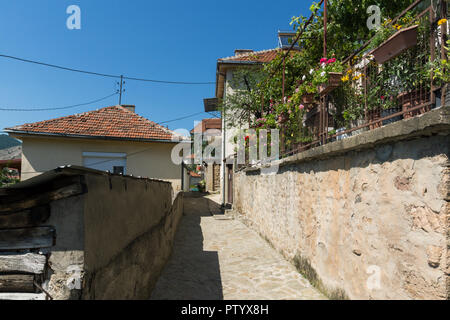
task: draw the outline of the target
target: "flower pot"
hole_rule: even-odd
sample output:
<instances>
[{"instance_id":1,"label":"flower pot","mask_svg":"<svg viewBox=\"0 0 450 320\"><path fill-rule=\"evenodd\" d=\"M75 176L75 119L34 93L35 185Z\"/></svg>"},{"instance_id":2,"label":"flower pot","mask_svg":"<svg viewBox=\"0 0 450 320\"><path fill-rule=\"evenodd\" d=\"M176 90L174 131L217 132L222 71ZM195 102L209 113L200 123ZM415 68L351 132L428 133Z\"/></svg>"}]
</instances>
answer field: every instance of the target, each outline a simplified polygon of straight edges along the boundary
<instances>
[{"instance_id":1,"label":"flower pot","mask_svg":"<svg viewBox=\"0 0 450 320\"><path fill-rule=\"evenodd\" d=\"M320 95L324 95L329 93L341 85L341 79L343 75L342 73L330 72L328 82L321 85L320 84L319 91Z\"/></svg>"},{"instance_id":2,"label":"flower pot","mask_svg":"<svg viewBox=\"0 0 450 320\"><path fill-rule=\"evenodd\" d=\"M314 97L315 95L311 93L312 94L306 94L302 96L302 103L305 104L313 104L315 102Z\"/></svg>"},{"instance_id":3,"label":"flower pot","mask_svg":"<svg viewBox=\"0 0 450 320\"><path fill-rule=\"evenodd\" d=\"M382 64L391 59L399 55L404 51L416 45L417 44L418 24L410 27L403 29L397 32L377 48L370 53L374 56L377 63Z\"/></svg>"}]
</instances>

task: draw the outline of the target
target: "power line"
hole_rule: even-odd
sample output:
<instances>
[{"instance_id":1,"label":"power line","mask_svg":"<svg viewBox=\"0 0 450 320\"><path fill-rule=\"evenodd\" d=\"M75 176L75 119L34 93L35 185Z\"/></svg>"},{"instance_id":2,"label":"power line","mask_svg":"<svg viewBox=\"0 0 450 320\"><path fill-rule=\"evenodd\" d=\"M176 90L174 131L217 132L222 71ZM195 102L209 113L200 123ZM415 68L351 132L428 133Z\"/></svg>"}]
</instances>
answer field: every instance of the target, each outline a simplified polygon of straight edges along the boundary
<instances>
[{"instance_id":1,"label":"power line","mask_svg":"<svg viewBox=\"0 0 450 320\"><path fill-rule=\"evenodd\" d=\"M163 80L149 79L133 77L129 77L118 75L101 73L72 68L41 62L8 55L0 54L0 57L11 59L23 62L35 64L48 67L74 72L92 75L111 78L115 78L119 79L121 78L129 80L146 82L161 83L168 84L191 85L204 85L215 84L215 82L197 82L175 81L167 81Z\"/></svg>"},{"instance_id":2,"label":"power line","mask_svg":"<svg viewBox=\"0 0 450 320\"><path fill-rule=\"evenodd\" d=\"M25 112L42 111L60 110L72 108L91 104L105 100L109 98L118 94L117 92L114 93L106 96L89 102L73 105L62 107L41 108L4 108L0 107L0 111L18 111L22 112L27 111Z\"/></svg>"},{"instance_id":3,"label":"power line","mask_svg":"<svg viewBox=\"0 0 450 320\"><path fill-rule=\"evenodd\" d=\"M129 77L124 76L123 78L129 80L139 81L148 82L160 83L171 84L190 85L200 85L215 84L215 82L190 82L174 81L154 80L150 79L146 79Z\"/></svg>"},{"instance_id":4,"label":"power line","mask_svg":"<svg viewBox=\"0 0 450 320\"><path fill-rule=\"evenodd\" d=\"M174 119L161 122L157 123L160 124L161 124L173 122L186 119L197 115L205 113L204 111L200 112L199 112L185 116L178 118Z\"/></svg>"},{"instance_id":5,"label":"power line","mask_svg":"<svg viewBox=\"0 0 450 320\"><path fill-rule=\"evenodd\" d=\"M82 73L99 76L105 77L116 78L120 78L120 76L107 74L100 73L82 70L65 67L36 61L21 58L7 55L0 54L0 57L16 60L29 63L36 64L49 67L75 72Z\"/></svg>"}]
</instances>

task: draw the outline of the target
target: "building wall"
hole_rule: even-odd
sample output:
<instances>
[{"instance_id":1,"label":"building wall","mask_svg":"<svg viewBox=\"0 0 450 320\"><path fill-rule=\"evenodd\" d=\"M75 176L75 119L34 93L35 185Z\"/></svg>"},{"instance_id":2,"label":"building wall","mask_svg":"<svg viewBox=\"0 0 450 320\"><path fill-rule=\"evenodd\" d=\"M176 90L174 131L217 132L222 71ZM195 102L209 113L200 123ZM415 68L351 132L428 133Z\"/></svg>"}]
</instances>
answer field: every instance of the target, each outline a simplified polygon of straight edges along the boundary
<instances>
[{"instance_id":1,"label":"building wall","mask_svg":"<svg viewBox=\"0 0 450 320\"><path fill-rule=\"evenodd\" d=\"M282 161L278 173L273 175L262 175L258 170L236 173L234 209L242 214L243 221L254 228L277 249L297 266L300 272L332 297L348 297L352 299L448 299L450 284L449 236L450 202L449 136L450 128L449 107L407 120L310 150Z\"/></svg>"},{"instance_id":2,"label":"building wall","mask_svg":"<svg viewBox=\"0 0 450 320\"><path fill-rule=\"evenodd\" d=\"M171 182L175 191L179 191L181 187L181 166L173 164L171 157L171 151L174 144L170 143L158 143L119 141L64 138L58 138L30 137L19 137L23 142L22 171L22 180L25 180L44 172L63 165L83 165L82 152L118 152L127 153L127 163L126 174L164 180Z\"/></svg>"},{"instance_id":3,"label":"building wall","mask_svg":"<svg viewBox=\"0 0 450 320\"><path fill-rule=\"evenodd\" d=\"M206 186L206 191L211 192L215 191L214 190L214 186L213 173L214 164L209 164L211 165L206 166L204 174Z\"/></svg>"},{"instance_id":4,"label":"building wall","mask_svg":"<svg viewBox=\"0 0 450 320\"><path fill-rule=\"evenodd\" d=\"M230 127L230 120L234 116L233 113L225 111L222 115L223 120L222 127L223 128L222 135L224 150L221 151L224 155L223 159L224 158L229 159L229 164L234 164L233 159L234 155L237 151L233 140L236 135L242 130L248 129L248 124L244 124L239 127L234 126ZM220 170L220 185L222 198L224 203L226 203L228 198L228 189L227 168L222 164ZM226 73L224 93L224 100L226 100L226 97L234 95L235 89L232 85L233 75L233 69L228 69Z\"/></svg>"}]
</instances>

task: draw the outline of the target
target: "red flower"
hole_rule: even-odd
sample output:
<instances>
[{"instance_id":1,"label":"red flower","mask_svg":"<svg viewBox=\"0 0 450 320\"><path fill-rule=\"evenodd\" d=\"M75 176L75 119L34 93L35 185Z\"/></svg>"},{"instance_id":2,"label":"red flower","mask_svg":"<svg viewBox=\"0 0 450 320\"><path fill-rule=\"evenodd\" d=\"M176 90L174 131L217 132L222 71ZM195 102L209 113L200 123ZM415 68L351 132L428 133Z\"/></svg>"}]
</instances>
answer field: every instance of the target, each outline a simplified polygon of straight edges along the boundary
<instances>
[{"instance_id":1,"label":"red flower","mask_svg":"<svg viewBox=\"0 0 450 320\"><path fill-rule=\"evenodd\" d=\"M327 61L327 58L323 58L320 60L320 64L325 63L327 63L328 59Z\"/></svg>"},{"instance_id":2,"label":"red flower","mask_svg":"<svg viewBox=\"0 0 450 320\"><path fill-rule=\"evenodd\" d=\"M245 141L248 141L249 140L249 136L246 136L245 139Z\"/></svg>"},{"instance_id":3,"label":"red flower","mask_svg":"<svg viewBox=\"0 0 450 320\"><path fill-rule=\"evenodd\" d=\"M336 58L331 58L333 59L329 59L327 62L327 64L330 64L336 62Z\"/></svg>"},{"instance_id":4,"label":"red flower","mask_svg":"<svg viewBox=\"0 0 450 320\"><path fill-rule=\"evenodd\" d=\"M382 101L383 100L386 98L383 96L380 97Z\"/></svg>"}]
</instances>

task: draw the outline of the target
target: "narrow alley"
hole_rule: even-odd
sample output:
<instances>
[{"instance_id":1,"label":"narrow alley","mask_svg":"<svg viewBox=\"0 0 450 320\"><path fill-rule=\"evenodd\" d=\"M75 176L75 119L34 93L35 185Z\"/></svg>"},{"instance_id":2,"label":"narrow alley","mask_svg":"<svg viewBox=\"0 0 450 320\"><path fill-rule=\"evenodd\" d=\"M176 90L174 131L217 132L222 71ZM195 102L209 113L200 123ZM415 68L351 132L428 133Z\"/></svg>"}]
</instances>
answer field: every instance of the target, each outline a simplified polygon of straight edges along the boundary
<instances>
[{"instance_id":1,"label":"narrow alley","mask_svg":"<svg viewBox=\"0 0 450 320\"><path fill-rule=\"evenodd\" d=\"M311 286L309 282L298 273L294 267L272 248L256 233L240 222L220 213L217 196L212 195L204 197L185 197L184 208L184 214L177 231L172 255L156 285L151 297L152 300L178 299L224 299L228 300L237 299L241 300L278 299L294 300L313 299L327 299L321 293Z\"/></svg>"}]
</instances>

